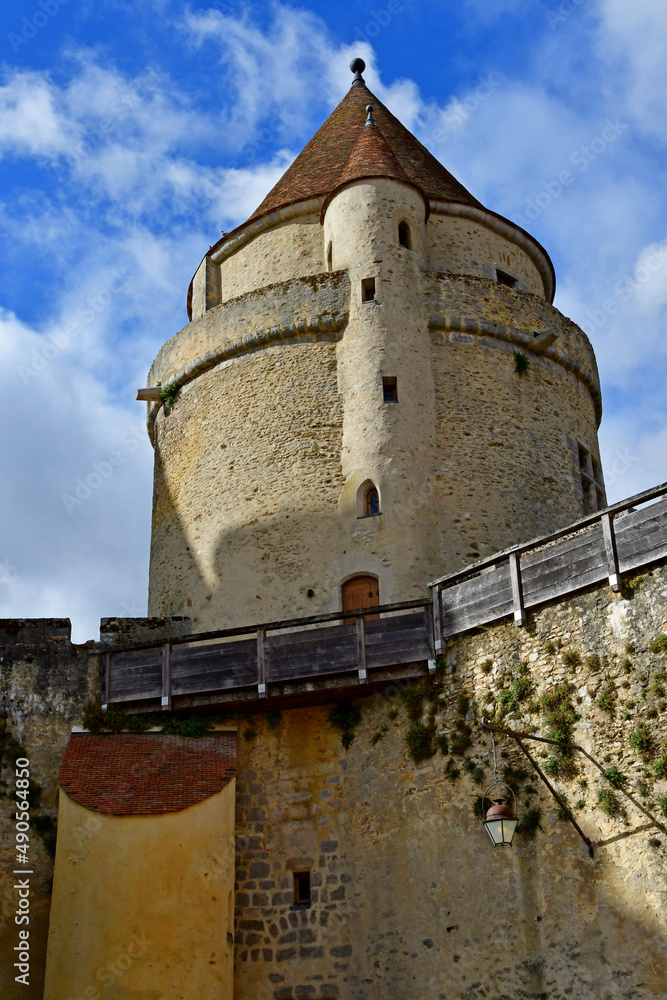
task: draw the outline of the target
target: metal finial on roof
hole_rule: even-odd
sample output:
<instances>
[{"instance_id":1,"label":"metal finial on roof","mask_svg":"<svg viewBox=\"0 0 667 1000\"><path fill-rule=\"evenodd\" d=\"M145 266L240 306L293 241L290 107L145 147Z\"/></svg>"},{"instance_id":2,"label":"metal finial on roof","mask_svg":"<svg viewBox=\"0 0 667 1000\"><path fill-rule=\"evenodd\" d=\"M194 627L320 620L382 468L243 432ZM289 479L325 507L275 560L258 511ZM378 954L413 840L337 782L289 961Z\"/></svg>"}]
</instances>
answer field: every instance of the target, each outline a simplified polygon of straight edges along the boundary
<instances>
[{"instance_id":1,"label":"metal finial on roof","mask_svg":"<svg viewBox=\"0 0 667 1000\"><path fill-rule=\"evenodd\" d=\"M362 76L362 74L366 67L364 60L358 57L351 61L350 66L350 70L355 74L352 86L362 86L366 84Z\"/></svg>"},{"instance_id":2,"label":"metal finial on roof","mask_svg":"<svg viewBox=\"0 0 667 1000\"><path fill-rule=\"evenodd\" d=\"M372 105L368 105L366 108L367 115L366 126L375 126L376 123L373 117L373 111L374 109Z\"/></svg>"}]
</instances>

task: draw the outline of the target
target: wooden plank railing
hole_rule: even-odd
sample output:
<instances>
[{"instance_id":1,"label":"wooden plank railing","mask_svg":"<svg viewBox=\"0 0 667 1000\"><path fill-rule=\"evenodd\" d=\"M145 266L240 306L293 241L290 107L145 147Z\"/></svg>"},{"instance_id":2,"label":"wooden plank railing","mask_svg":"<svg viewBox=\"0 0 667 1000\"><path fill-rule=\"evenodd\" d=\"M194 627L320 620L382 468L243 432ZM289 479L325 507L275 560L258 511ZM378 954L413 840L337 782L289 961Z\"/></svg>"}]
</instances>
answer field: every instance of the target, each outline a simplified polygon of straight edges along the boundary
<instances>
[{"instance_id":1,"label":"wooden plank railing","mask_svg":"<svg viewBox=\"0 0 667 1000\"><path fill-rule=\"evenodd\" d=\"M166 710L184 699L211 702L232 692L246 692L246 697L267 697L273 690L337 678L342 686L368 684L370 671L427 661L431 670L435 668L432 605L431 599L374 607L371 614L385 616L368 620L369 608L176 637L168 643L148 642L97 649L103 658L103 704L127 705L130 710L145 701Z\"/></svg>"},{"instance_id":2,"label":"wooden plank railing","mask_svg":"<svg viewBox=\"0 0 667 1000\"><path fill-rule=\"evenodd\" d=\"M261 699L286 690L311 690L316 683L344 687L369 684L377 673L426 661L433 671L446 638L512 615L517 626L525 625L527 610L606 580L615 591L620 590L622 576L667 557L667 483L588 516L548 536L513 547L430 584L432 598L376 607L370 620L368 608L175 637L168 642L146 642L120 646L99 645L96 652L103 657L103 703L126 705L131 711L224 701Z\"/></svg>"},{"instance_id":3,"label":"wooden plank railing","mask_svg":"<svg viewBox=\"0 0 667 1000\"><path fill-rule=\"evenodd\" d=\"M511 615L517 625L525 624L527 610L606 580L614 591L620 591L622 576L667 556L667 483L590 515L552 534L513 547L430 584L441 625L435 638L436 654L441 651L443 639Z\"/></svg>"}]
</instances>

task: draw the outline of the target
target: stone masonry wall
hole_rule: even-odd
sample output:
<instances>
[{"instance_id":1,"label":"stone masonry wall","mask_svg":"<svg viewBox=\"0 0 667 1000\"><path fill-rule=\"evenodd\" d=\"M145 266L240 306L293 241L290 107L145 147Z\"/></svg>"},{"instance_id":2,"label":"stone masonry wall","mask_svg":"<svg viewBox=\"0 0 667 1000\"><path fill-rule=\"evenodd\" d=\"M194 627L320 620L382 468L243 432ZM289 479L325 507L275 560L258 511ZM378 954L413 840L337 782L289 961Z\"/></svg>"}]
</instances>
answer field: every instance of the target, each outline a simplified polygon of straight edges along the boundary
<instances>
[{"instance_id":1,"label":"stone masonry wall","mask_svg":"<svg viewBox=\"0 0 667 1000\"><path fill-rule=\"evenodd\" d=\"M330 707L303 708L240 722L237 813L236 996L239 1000L294 1000L313 997L352 1000L411 1000L421 996L444 1000L504 1000L508 997L591 1000L656 1000L667 992L667 837L582 758L562 777L552 777L595 847L592 861L572 825L559 818L556 803L511 741L498 737L500 774L516 788L521 826L512 849L493 849L476 812L482 791L492 780L491 742L479 723L484 713L518 729L543 734L550 726L546 703L559 692L575 714L572 735L606 768L616 767L625 786L658 817L667 812L667 639L655 642L667 629L667 567L638 576L622 596L602 586L537 611L525 630L504 624L450 641L437 680L414 689L392 687L354 703L362 713L348 752L329 720ZM312 905L304 910L293 906L292 872L311 870ZM541 765L549 768L549 751L529 743ZM423 753L418 763L408 753L407 739Z\"/></svg>"},{"instance_id":2,"label":"stone masonry wall","mask_svg":"<svg viewBox=\"0 0 667 1000\"><path fill-rule=\"evenodd\" d=\"M500 268L518 279L528 291L544 298L544 286L536 266L522 249L484 226L469 220L432 214L426 227L428 268L433 270L495 279L494 269Z\"/></svg>"},{"instance_id":3,"label":"stone masonry wall","mask_svg":"<svg viewBox=\"0 0 667 1000\"><path fill-rule=\"evenodd\" d=\"M318 329L333 328L331 322L335 317L347 315L349 294L349 280L346 273L339 271L272 283L262 289L242 294L209 311L182 329L161 348L149 373L148 385L185 381L189 366L199 369L204 359L210 358L211 364L221 361L223 357L261 346L281 336L286 339L298 339L303 333L312 333Z\"/></svg>"},{"instance_id":4,"label":"stone masonry wall","mask_svg":"<svg viewBox=\"0 0 667 1000\"><path fill-rule=\"evenodd\" d=\"M71 644L69 620L0 620L0 727L23 746L30 761L31 778L41 791L31 791L33 816L39 816L42 824L55 826L58 804L57 777L61 760L73 724L80 724L82 705L99 691L97 661L89 656L88 647ZM4 755L1 777L5 785L0 796L0 991L4 1000L41 1000L42 996L53 864L52 855L34 826L30 832L31 904L32 921L30 926L31 974L29 987L14 982L14 964L18 929L13 920L18 896L12 887L15 882L14 815L16 807L13 760L7 750Z\"/></svg>"},{"instance_id":5,"label":"stone masonry wall","mask_svg":"<svg viewBox=\"0 0 667 1000\"><path fill-rule=\"evenodd\" d=\"M529 332L536 330L543 332L552 330L558 334L557 340L547 348L544 356L556 363L561 359L578 365L589 381L598 384L599 378L595 355L589 339L581 329L538 295L508 288L486 278L430 272L425 278L430 316L472 317L510 329L514 328Z\"/></svg>"},{"instance_id":6,"label":"stone masonry wall","mask_svg":"<svg viewBox=\"0 0 667 1000\"><path fill-rule=\"evenodd\" d=\"M287 280L309 274L318 274L325 271L323 239L319 216L302 216L297 222L286 223L259 234L220 264L222 302L274 282Z\"/></svg>"},{"instance_id":7,"label":"stone masonry wall","mask_svg":"<svg viewBox=\"0 0 667 1000\"><path fill-rule=\"evenodd\" d=\"M583 514L576 441L598 458L597 425L601 409L596 361L587 336L536 293L510 289L476 273L505 242L482 227L438 216L437 225L465 242L458 262L441 259L440 266L463 267L467 257L472 275L433 272L430 268L422 198L414 189L387 179L349 184L329 202L323 236L332 246L334 272L296 277L239 295L188 325L161 349L148 380L182 387L171 410L152 404L148 423L156 446L150 609L153 614L192 614L196 628L214 628L339 609L342 582L357 574L377 577L382 602L424 597L427 582L480 556L563 525ZM277 230L285 256L310 268L299 241L310 225L289 224ZM371 481L380 493L381 515L360 520L357 491ZM398 404L386 404L383 393L383 377L398 379ZM541 354L534 350L533 329L559 335ZM411 247L398 243L398 223L407 220L412 230ZM513 248L526 282L533 264L523 250ZM377 282L373 301L363 301L362 283L371 276ZM516 371L515 351L521 351L531 366L522 378ZM221 264L231 268L235 253Z\"/></svg>"},{"instance_id":8,"label":"stone masonry wall","mask_svg":"<svg viewBox=\"0 0 667 1000\"><path fill-rule=\"evenodd\" d=\"M237 782L235 976L236 1000L387 1000L427 996L443 1000L503 1000L510 996L570 1000L658 1000L667 990L666 835L617 790L624 786L659 820L667 813L667 567L662 565L627 580L622 595L600 586L537 610L524 630L503 624L449 641L435 679L418 685L392 686L361 699L337 716L353 739L346 751L330 718L331 706L318 705L239 718L239 764ZM53 810L58 764L72 723L80 722L82 704L97 691L98 677L86 648L71 646L67 622L3 622L1 632L2 679L11 730L26 746L47 812ZM500 775L516 789L521 826L511 850L492 849L476 811L482 791L492 778L491 740L479 725L483 715L537 735L552 731L554 703L570 719L571 733L614 777L611 785L583 758L558 763L551 751L530 745L596 847L592 861L573 827L560 817L554 801L513 744L498 737ZM33 835L35 872L33 978L30 990L3 981L3 996L38 998L48 913L50 862L39 837ZM13 940L9 803L2 807L2 970L11 969ZM127 641L161 634L166 623L108 621L105 631ZM293 907L293 871L312 871L312 906Z\"/></svg>"},{"instance_id":9,"label":"stone masonry wall","mask_svg":"<svg viewBox=\"0 0 667 1000\"><path fill-rule=\"evenodd\" d=\"M330 529L328 523L342 486L340 456L343 412L337 386L335 344L294 344L277 345L227 361L184 388L172 414L158 416L149 607L151 614L187 614L191 607L196 629L223 627L223 622L244 622L294 616L288 587L297 589L304 605L308 588L323 594L316 546Z\"/></svg>"},{"instance_id":10,"label":"stone masonry wall","mask_svg":"<svg viewBox=\"0 0 667 1000\"><path fill-rule=\"evenodd\" d=\"M517 378L512 346L498 341L474 342L470 335L442 333L435 343L433 357L438 415L436 493L441 513L442 562L453 569L514 544L547 533L583 515L575 461L567 442L572 439L586 444L597 457L594 408L589 394L581 383L534 360L527 377Z\"/></svg>"}]
</instances>

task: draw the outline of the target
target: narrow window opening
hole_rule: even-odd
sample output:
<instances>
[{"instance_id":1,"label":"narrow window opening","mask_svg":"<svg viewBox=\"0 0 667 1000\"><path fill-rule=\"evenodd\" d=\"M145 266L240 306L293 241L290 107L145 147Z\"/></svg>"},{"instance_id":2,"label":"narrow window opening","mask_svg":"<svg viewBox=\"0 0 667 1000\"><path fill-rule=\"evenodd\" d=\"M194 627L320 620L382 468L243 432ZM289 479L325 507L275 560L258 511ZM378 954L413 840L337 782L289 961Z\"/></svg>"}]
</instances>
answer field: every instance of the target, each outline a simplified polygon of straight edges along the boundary
<instances>
[{"instance_id":1,"label":"narrow window opening","mask_svg":"<svg viewBox=\"0 0 667 1000\"><path fill-rule=\"evenodd\" d=\"M362 518L376 516L381 513L379 491L373 480L367 479L358 487L356 501L356 510L358 518Z\"/></svg>"},{"instance_id":2,"label":"narrow window opening","mask_svg":"<svg viewBox=\"0 0 667 1000\"><path fill-rule=\"evenodd\" d=\"M583 513L586 515L604 508L605 504L605 494L601 468L599 464L586 447L578 442L579 475L582 493L583 505Z\"/></svg>"},{"instance_id":3,"label":"narrow window opening","mask_svg":"<svg viewBox=\"0 0 667 1000\"><path fill-rule=\"evenodd\" d=\"M496 273L497 282L510 288L516 288L519 280L509 273L497 268Z\"/></svg>"},{"instance_id":4,"label":"narrow window opening","mask_svg":"<svg viewBox=\"0 0 667 1000\"><path fill-rule=\"evenodd\" d=\"M308 871L304 872L293 872L294 896L294 906L299 907L307 907L311 905L311 873Z\"/></svg>"},{"instance_id":5,"label":"narrow window opening","mask_svg":"<svg viewBox=\"0 0 667 1000\"><path fill-rule=\"evenodd\" d=\"M378 491L375 487L371 487L366 493L364 506L365 516L375 516L380 514L380 504Z\"/></svg>"},{"instance_id":6,"label":"narrow window opening","mask_svg":"<svg viewBox=\"0 0 667 1000\"><path fill-rule=\"evenodd\" d=\"M397 378L393 377L383 377L382 381L383 385L383 401L386 403L398 402L397 385Z\"/></svg>"},{"instance_id":7,"label":"narrow window opening","mask_svg":"<svg viewBox=\"0 0 667 1000\"><path fill-rule=\"evenodd\" d=\"M400 221L398 228L398 237L400 245L408 249L412 249L411 232L410 227L406 221Z\"/></svg>"},{"instance_id":8,"label":"narrow window opening","mask_svg":"<svg viewBox=\"0 0 667 1000\"><path fill-rule=\"evenodd\" d=\"M368 302L375 301L375 278L362 279L362 302Z\"/></svg>"},{"instance_id":9,"label":"narrow window opening","mask_svg":"<svg viewBox=\"0 0 667 1000\"><path fill-rule=\"evenodd\" d=\"M332 241L329 241L327 251L327 268L330 273L333 269L333 252Z\"/></svg>"}]
</instances>

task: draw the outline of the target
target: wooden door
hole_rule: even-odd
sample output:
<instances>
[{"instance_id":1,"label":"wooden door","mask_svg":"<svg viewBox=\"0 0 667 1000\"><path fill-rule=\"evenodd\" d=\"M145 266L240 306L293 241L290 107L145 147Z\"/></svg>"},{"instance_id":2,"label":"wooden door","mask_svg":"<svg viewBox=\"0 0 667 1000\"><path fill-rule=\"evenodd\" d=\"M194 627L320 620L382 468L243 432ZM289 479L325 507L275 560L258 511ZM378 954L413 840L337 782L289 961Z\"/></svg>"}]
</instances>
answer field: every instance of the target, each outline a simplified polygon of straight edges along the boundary
<instances>
[{"instance_id":1,"label":"wooden door","mask_svg":"<svg viewBox=\"0 0 667 1000\"><path fill-rule=\"evenodd\" d=\"M342 611L348 611L363 608L371 608L376 607L380 604L379 595L379 581L374 577L362 575L351 578L342 585ZM367 615L366 620L378 619L379 615ZM351 617L345 621L355 621Z\"/></svg>"}]
</instances>

